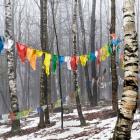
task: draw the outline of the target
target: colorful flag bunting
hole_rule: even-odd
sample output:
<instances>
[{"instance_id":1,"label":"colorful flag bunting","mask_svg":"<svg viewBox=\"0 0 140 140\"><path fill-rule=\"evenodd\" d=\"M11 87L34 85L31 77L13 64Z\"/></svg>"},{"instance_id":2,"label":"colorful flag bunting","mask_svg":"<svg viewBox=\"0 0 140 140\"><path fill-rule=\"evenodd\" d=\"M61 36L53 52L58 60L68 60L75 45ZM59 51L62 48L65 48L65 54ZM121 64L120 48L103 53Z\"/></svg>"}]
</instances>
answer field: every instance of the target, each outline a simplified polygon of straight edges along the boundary
<instances>
[{"instance_id":1,"label":"colorful flag bunting","mask_svg":"<svg viewBox=\"0 0 140 140\"><path fill-rule=\"evenodd\" d=\"M10 121L18 120L22 118L28 117L30 112L34 110L32 109L28 109L30 110L24 110L20 112L15 113L11 112L8 114L2 114L2 118L5 122L9 120ZM46 104L45 106L39 107L37 109L37 111L41 109L38 109L39 108L45 109L46 108Z\"/></svg>"},{"instance_id":2,"label":"colorful flag bunting","mask_svg":"<svg viewBox=\"0 0 140 140\"><path fill-rule=\"evenodd\" d=\"M97 64L100 64L101 61L105 61L108 56L110 55L111 51L111 47L107 45L106 45L97 51L89 53L84 55L76 56L61 56L53 55L46 53L40 50L30 48L25 45L24 45L20 43L16 43L16 47L17 47L18 54L22 62L24 62L26 58L29 62L33 70L36 70L36 63L37 57L40 57L45 53L45 57L44 62L45 70L48 77L50 73L50 64L52 60L52 70L54 74L56 71L57 65L57 61L59 61L61 66L65 61L67 64L67 68L70 70L77 70L77 66L80 59L80 62L83 67L84 66L86 65L87 61L95 61L96 59ZM14 42L12 40L8 40L5 46L5 48L9 48L13 45ZM115 35L112 35L112 38L115 38ZM6 47L6 46L10 46L10 47ZM7 45L8 44L10 45Z\"/></svg>"}]
</instances>

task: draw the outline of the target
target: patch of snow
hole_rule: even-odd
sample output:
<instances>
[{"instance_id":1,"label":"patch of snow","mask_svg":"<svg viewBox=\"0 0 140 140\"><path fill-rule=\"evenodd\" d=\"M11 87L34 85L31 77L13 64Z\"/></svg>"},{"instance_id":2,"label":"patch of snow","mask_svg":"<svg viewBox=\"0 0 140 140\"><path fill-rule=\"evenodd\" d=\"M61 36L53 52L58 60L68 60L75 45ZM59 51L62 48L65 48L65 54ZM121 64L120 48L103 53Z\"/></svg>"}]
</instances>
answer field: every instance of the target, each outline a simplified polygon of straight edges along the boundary
<instances>
[{"instance_id":1,"label":"patch of snow","mask_svg":"<svg viewBox=\"0 0 140 140\"><path fill-rule=\"evenodd\" d=\"M99 119L99 118L91 120L92 121L85 121L89 124L87 126L81 127L80 126L80 121L78 120L72 120L72 119L64 121L64 131L61 130L61 113L52 113L54 114L50 114L50 119L51 121L55 121L56 123L54 126L43 129L41 129L38 131L27 135L21 136L17 136L9 138L7 139L10 140L46 140L63 139L70 140L74 139L79 140L106 140L110 139L113 135L113 130L115 126L117 118L116 117L103 120ZM135 115L134 119L135 121L132 128L132 140L135 140L140 138L139 133L140 135L140 114L137 112ZM31 117L31 116L25 120L23 119L22 118L21 123L22 129L25 129L35 127L37 126L39 121L39 117ZM91 133L87 136L82 136L77 138L73 138L74 134L78 134L84 131L87 132L93 129L93 130L95 130L100 128L104 128L104 129L95 134ZM0 128L0 135L11 130L11 129L9 126L5 125L1 125ZM96 109L85 111L83 111L83 114L87 113L91 113L105 110L106 109L111 109L111 107L105 107L100 109ZM73 115L71 116L76 116L77 114L77 110L74 110L74 112L69 114L65 114L64 116Z\"/></svg>"}]
</instances>

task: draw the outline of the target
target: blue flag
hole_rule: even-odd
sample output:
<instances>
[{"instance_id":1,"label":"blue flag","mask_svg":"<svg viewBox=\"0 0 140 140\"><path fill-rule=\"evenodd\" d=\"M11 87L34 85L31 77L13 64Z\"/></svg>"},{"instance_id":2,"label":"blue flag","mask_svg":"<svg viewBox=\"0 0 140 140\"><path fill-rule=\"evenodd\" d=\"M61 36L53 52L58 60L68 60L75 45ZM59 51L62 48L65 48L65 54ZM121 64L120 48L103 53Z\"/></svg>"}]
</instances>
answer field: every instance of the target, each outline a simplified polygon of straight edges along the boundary
<instances>
[{"instance_id":1,"label":"blue flag","mask_svg":"<svg viewBox=\"0 0 140 140\"><path fill-rule=\"evenodd\" d=\"M118 37L117 39L113 39L111 42L111 46L118 46L121 42L121 41Z\"/></svg>"},{"instance_id":2,"label":"blue flag","mask_svg":"<svg viewBox=\"0 0 140 140\"><path fill-rule=\"evenodd\" d=\"M65 61L65 57L63 56L59 56L59 61L61 66Z\"/></svg>"},{"instance_id":3,"label":"blue flag","mask_svg":"<svg viewBox=\"0 0 140 140\"><path fill-rule=\"evenodd\" d=\"M3 39L0 35L0 53L1 53L4 47Z\"/></svg>"}]
</instances>

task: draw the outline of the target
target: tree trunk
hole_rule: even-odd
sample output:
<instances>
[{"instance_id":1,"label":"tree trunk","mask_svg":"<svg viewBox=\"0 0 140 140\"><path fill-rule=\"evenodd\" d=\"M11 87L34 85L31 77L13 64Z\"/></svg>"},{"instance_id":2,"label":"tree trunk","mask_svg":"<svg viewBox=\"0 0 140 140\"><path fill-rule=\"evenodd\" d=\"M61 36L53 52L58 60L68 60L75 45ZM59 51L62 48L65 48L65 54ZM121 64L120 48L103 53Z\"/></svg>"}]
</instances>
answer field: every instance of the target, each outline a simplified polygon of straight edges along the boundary
<instances>
[{"instance_id":1,"label":"tree trunk","mask_svg":"<svg viewBox=\"0 0 140 140\"><path fill-rule=\"evenodd\" d=\"M86 44L85 29L83 16L82 9L81 0L78 0L79 6L79 14L81 25L82 39L83 54L86 54L87 53ZM85 76L86 80L86 87L89 101L91 106L93 106L93 98L91 88L89 76L89 71L88 73L89 69L88 71L88 65L86 65L84 69Z\"/></svg>"},{"instance_id":2,"label":"tree trunk","mask_svg":"<svg viewBox=\"0 0 140 140\"><path fill-rule=\"evenodd\" d=\"M117 93L118 87L118 80L116 66L116 49L113 50L113 45L112 47L111 62L111 66L112 82L112 106L113 110L117 113L118 109L118 91ZM110 34L114 34L115 32L116 16L116 11L115 13L116 8L115 4L115 0L111 0L111 23Z\"/></svg>"},{"instance_id":3,"label":"tree trunk","mask_svg":"<svg viewBox=\"0 0 140 140\"><path fill-rule=\"evenodd\" d=\"M11 104L11 108L13 113L15 113L19 112L18 97L17 99L16 90L17 90L16 87L16 75L15 58L14 46L12 46L12 48L8 50L7 51L8 70L8 79L9 91L11 98L10 96ZM12 23L12 0L5 0L5 37L7 41L9 39L14 40L12 25L13 21ZM12 121L12 126L11 130L12 132L16 132L20 131L20 120L16 120Z\"/></svg>"},{"instance_id":4,"label":"tree trunk","mask_svg":"<svg viewBox=\"0 0 140 140\"><path fill-rule=\"evenodd\" d=\"M136 103L138 95L138 78L137 80L138 72L138 63L139 61L138 56L138 52L137 35L135 27L135 14L134 7L135 1L133 0L124 0L124 10L123 8L124 14L124 39L125 43L124 52L124 85L123 89L122 98L119 111L117 122L116 124L114 133L113 138L115 140L121 139L122 140L129 140L131 137L131 131L133 122L134 114L136 110Z\"/></svg>"},{"instance_id":5,"label":"tree trunk","mask_svg":"<svg viewBox=\"0 0 140 140\"><path fill-rule=\"evenodd\" d=\"M58 61L59 67L58 65L59 70L58 68L59 76L59 88L60 92L61 106L61 129L63 129L63 111L64 113L63 106L63 96L62 92L61 77L61 66L60 61ZM51 3L52 14L53 20L54 34L55 32L56 42L57 50L58 58L60 56L59 47L58 37L56 27L55 17L54 10L54 0L52 0Z\"/></svg>"},{"instance_id":6,"label":"tree trunk","mask_svg":"<svg viewBox=\"0 0 140 140\"><path fill-rule=\"evenodd\" d=\"M95 52L95 48L96 50L95 45L95 30L96 20L95 16L96 8L96 0L93 0L92 7L91 23L91 31L90 38L91 48L91 52ZM91 66L91 71L92 81L94 78L94 82L92 86L93 90L93 98L94 96L93 101L93 106L97 106L98 103L97 98L97 75L96 66L96 62L94 61L92 61Z\"/></svg>"},{"instance_id":7,"label":"tree trunk","mask_svg":"<svg viewBox=\"0 0 140 140\"><path fill-rule=\"evenodd\" d=\"M48 95L50 91L51 90L47 90L51 88L50 87L49 83L51 83L50 81L50 77L52 76L47 77L47 76L44 69L42 68L41 72L40 87L40 106L46 105L47 103L47 107L44 112L42 110L40 113L40 121L38 126L41 128L45 127L45 124L50 124L49 117L48 99ZM41 27L40 25L41 29L40 33L41 35L41 47L43 51L49 51L48 42L47 25L47 0L40 0L41 12L40 10L41 14ZM43 55L42 62L43 64L44 57Z\"/></svg>"},{"instance_id":8,"label":"tree trunk","mask_svg":"<svg viewBox=\"0 0 140 140\"><path fill-rule=\"evenodd\" d=\"M100 44L99 48L103 47L102 46L102 2L104 1L100 0ZM97 97L97 101L99 101L101 97L101 90L100 86L97 85L98 90L97 88L98 93L97 91L98 94ZM98 68L99 68L98 71L98 77L100 77L102 73L102 68L103 68L102 64L104 63L100 64Z\"/></svg>"},{"instance_id":9,"label":"tree trunk","mask_svg":"<svg viewBox=\"0 0 140 140\"><path fill-rule=\"evenodd\" d=\"M140 22L139 17L140 14L139 11L140 13L139 9L140 5L139 7L140 3L140 1L138 0L138 4L136 5L138 5L137 10L137 32L138 44L138 49L139 47L139 20Z\"/></svg>"},{"instance_id":10,"label":"tree trunk","mask_svg":"<svg viewBox=\"0 0 140 140\"><path fill-rule=\"evenodd\" d=\"M81 125L82 126L86 125L86 123L84 117L82 113L82 110L80 100L79 94L78 91L79 93L78 88L78 72L76 69L73 73L74 77L74 88L76 96L76 104L79 117ZM77 48L76 46L77 42L76 44L77 38L77 32L76 34L77 30L76 26L77 12L77 0L75 0L74 2L74 6L73 21L72 31L73 35L73 52L74 56L77 55Z\"/></svg>"},{"instance_id":11,"label":"tree trunk","mask_svg":"<svg viewBox=\"0 0 140 140\"><path fill-rule=\"evenodd\" d=\"M85 91L86 93L85 87L86 89L85 84L85 76L79 76L78 79L79 84L80 88L80 96L82 97L81 100L81 104L84 104L86 98L85 97ZM80 39L80 34L79 23L78 25L79 21L78 18L79 18L78 16L76 21L77 31L77 51L79 54L83 53L83 50L81 50L80 43L81 39L80 41L81 37ZM84 71L83 67L79 65L78 67L78 71L79 75L83 75Z\"/></svg>"}]
</instances>

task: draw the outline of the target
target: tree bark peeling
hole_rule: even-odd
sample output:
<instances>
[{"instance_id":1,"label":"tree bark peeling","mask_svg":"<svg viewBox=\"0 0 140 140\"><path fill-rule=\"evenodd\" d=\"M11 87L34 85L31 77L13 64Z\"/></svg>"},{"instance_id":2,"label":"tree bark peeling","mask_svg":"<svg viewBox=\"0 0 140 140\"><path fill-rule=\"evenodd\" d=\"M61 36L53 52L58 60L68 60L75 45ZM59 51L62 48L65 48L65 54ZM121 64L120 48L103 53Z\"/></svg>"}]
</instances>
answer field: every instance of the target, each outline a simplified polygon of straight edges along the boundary
<instances>
[{"instance_id":1,"label":"tree bark peeling","mask_svg":"<svg viewBox=\"0 0 140 140\"><path fill-rule=\"evenodd\" d=\"M131 137L131 131L133 122L134 114L136 110L137 105L138 89L138 78L137 80L138 72L138 61L139 63L138 56L138 52L137 35L135 27L135 21L134 6L135 0L124 0L124 33L125 37L124 39L125 43L124 52L124 86L122 96L122 100L121 100L119 112L117 122L116 124L114 133L113 138L115 140L121 139L122 140L129 140Z\"/></svg>"},{"instance_id":2,"label":"tree bark peeling","mask_svg":"<svg viewBox=\"0 0 140 140\"><path fill-rule=\"evenodd\" d=\"M14 46L12 46L11 49L7 50L7 54L8 70L8 80L9 92L11 97L10 98L11 102L11 106L12 112L16 113L19 112L18 97L17 99L16 91L17 93L16 88L16 74L15 59ZM7 41L9 39L14 40L13 34L12 23L13 23L12 20L13 20L12 17L12 2L14 1L10 0L5 0L5 37ZM14 133L20 131L20 120L15 120L13 121L12 122L12 126L11 131Z\"/></svg>"}]
</instances>

